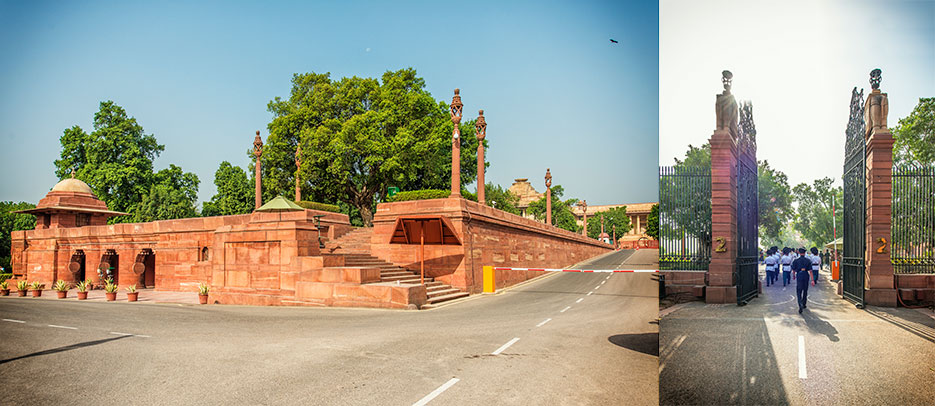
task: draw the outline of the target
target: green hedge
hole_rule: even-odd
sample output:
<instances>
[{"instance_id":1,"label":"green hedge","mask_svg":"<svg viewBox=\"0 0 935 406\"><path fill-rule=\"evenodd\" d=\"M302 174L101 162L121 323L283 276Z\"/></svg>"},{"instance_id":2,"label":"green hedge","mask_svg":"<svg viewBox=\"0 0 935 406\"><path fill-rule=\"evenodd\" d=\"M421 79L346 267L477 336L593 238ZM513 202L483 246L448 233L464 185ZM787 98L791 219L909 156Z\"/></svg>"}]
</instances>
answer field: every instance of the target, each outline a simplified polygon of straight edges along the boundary
<instances>
[{"instance_id":1,"label":"green hedge","mask_svg":"<svg viewBox=\"0 0 935 406\"><path fill-rule=\"evenodd\" d=\"M341 212L339 207L336 205L321 203L309 201L300 201L295 203L306 209L325 211L339 213Z\"/></svg>"},{"instance_id":2,"label":"green hedge","mask_svg":"<svg viewBox=\"0 0 935 406\"><path fill-rule=\"evenodd\" d=\"M400 192L392 197L387 199L387 202L395 202L434 199L447 198L450 194L450 190L424 189L423 190L407 191ZM477 201L476 195L465 190L461 191L463 197L468 200Z\"/></svg>"}]
</instances>

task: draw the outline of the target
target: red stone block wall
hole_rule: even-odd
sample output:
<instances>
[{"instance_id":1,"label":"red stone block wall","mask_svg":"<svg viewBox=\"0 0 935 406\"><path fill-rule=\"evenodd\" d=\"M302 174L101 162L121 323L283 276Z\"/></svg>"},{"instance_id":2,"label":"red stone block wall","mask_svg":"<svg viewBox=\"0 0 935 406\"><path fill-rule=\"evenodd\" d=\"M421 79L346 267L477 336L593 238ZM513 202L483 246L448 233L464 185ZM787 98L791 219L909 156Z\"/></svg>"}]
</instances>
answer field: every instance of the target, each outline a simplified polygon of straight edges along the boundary
<instances>
[{"instance_id":1,"label":"red stone block wall","mask_svg":"<svg viewBox=\"0 0 935 406\"><path fill-rule=\"evenodd\" d=\"M567 267L584 260L612 250L612 246L577 234L463 199L433 199L379 204L374 219L374 229L371 242L371 255L418 272L420 267L420 245L389 244L398 217L418 215L434 215L447 217L462 245L425 245L425 272L427 276L471 293L482 292L482 266L487 265L505 267L543 267L554 268ZM543 272L513 271L497 271L497 288L503 288L539 276Z\"/></svg>"}]
</instances>

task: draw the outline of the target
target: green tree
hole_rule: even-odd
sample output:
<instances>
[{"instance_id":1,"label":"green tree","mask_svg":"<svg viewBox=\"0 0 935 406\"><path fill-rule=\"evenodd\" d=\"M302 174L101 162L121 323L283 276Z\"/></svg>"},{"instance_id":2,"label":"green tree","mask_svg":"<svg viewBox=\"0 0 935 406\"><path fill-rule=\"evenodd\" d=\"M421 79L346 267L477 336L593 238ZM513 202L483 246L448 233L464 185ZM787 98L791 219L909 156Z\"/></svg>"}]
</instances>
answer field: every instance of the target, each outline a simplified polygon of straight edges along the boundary
<instances>
[{"instance_id":1,"label":"green tree","mask_svg":"<svg viewBox=\"0 0 935 406\"><path fill-rule=\"evenodd\" d=\"M30 214L25 214L11 213L15 211L30 209L36 207L32 204L24 202L15 203L11 201L2 201L0 204L0 264L4 269L4 273L11 273L12 271L10 264L11 254L11 232L21 230L30 230L35 228L36 220L35 216Z\"/></svg>"},{"instance_id":2,"label":"green tree","mask_svg":"<svg viewBox=\"0 0 935 406\"><path fill-rule=\"evenodd\" d=\"M572 206L578 202L578 199L573 198L562 201L561 198L565 192L561 185L552 186L551 199L552 219L553 225L559 228L574 232L580 232L583 228L577 224L575 215L572 210ZM533 215L536 220L545 221L546 203L546 198L544 194L543 197L530 203L526 211Z\"/></svg>"},{"instance_id":3,"label":"green tree","mask_svg":"<svg viewBox=\"0 0 935 406\"><path fill-rule=\"evenodd\" d=\"M304 195L321 202L343 202L357 210L363 224L370 226L374 204L385 199L387 186L398 186L401 190L448 189L450 180L451 134L453 128L446 103L435 100L425 89L425 83L412 68L385 72L381 79L353 77L332 81L329 74L306 73L293 75L291 95L288 100L276 98L267 105L275 117L269 125L270 134L263 152L264 200L280 195L292 196L296 174L294 153L298 145L302 146L300 178ZM476 140L473 119L461 122L461 185L472 183L476 176Z\"/></svg>"},{"instance_id":4,"label":"green tree","mask_svg":"<svg viewBox=\"0 0 935 406\"><path fill-rule=\"evenodd\" d=\"M658 240L659 236L659 204L654 204L652 207L650 212L647 217L646 234L652 238Z\"/></svg>"},{"instance_id":5,"label":"green tree","mask_svg":"<svg viewBox=\"0 0 935 406\"><path fill-rule=\"evenodd\" d=\"M182 172L181 168L174 165L157 173L153 173L153 161L164 149L152 134L145 134L142 126L121 107L110 101L100 102L99 111L94 115L93 132L87 133L77 125L65 130L60 140L62 147L61 158L55 161L56 175L62 179L73 173L90 186L95 195L106 203L109 209L127 212L132 215L111 218L111 222L123 222L162 219L180 215L188 216L193 215L198 183L197 175ZM161 205L169 205L172 207L157 207Z\"/></svg>"},{"instance_id":6,"label":"green tree","mask_svg":"<svg viewBox=\"0 0 935 406\"><path fill-rule=\"evenodd\" d=\"M599 238L601 231L601 220L603 217L605 232L612 237L612 230L616 225L616 232L618 237L624 235L632 228L629 217L626 211L626 206L614 208L589 216L587 225L588 229L588 236L595 239Z\"/></svg>"},{"instance_id":7,"label":"green tree","mask_svg":"<svg viewBox=\"0 0 935 406\"><path fill-rule=\"evenodd\" d=\"M797 206L796 214L793 227L810 245L822 248L827 243L834 239L832 212L832 197L840 203L843 197L843 188L833 186L833 179L826 177L814 181L812 185L804 183L795 186L793 193ZM838 225L843 223L843 210L836 212Z\"/></svg>"},{"instance_id":8,"label":"green tree","mask_svg":"<svg viewBox=\"0 0 935 406\"><path fill-rule=\"evenodd\" d=\"M501 186L490 183L486 183L485 190L485 196L486 204L497 209L505 211L510 213L520 215L520 210L516 207L519 202L519 197L515 195L507 189L501 187Z\"/></svg>"},{"instance_id":9,"label":"green tree","mask_svg":"<svg viewBox=\"0 0 935 406\"><path fill-rule=\"evenodd\" d=\"M254 208L255 190L243 169L224 160L216 171L214 181L217 191L210 201L204 203L202 209L202 216L234 215L251 213Z\"/></svg>"},{"instance_id":10,"label":"green tree","mask_svg":"<svg viewBox=\"0 0 935 406\"><path fill-rule=\"evenodd\" d=\"M920 98L918 104L908 116L899 120L898 124L893 130L896 141L894 147L897 163L910 163L928 165L935 163L935 97L932 98Z\"/></svg>"},{"instance_id":11,"label":"green tree","mask_svg":"<svg viewBox=\"0 0 935 406\"><path fill-rule=\"evenodd\" d=\"M759 237L764 240L771 239L778 239L782 228L792 220L794 213L792 206L792 198L786 174L770 167L768 162L764 160L758 162L758 195Z\"/></svg>"}]
</instances>

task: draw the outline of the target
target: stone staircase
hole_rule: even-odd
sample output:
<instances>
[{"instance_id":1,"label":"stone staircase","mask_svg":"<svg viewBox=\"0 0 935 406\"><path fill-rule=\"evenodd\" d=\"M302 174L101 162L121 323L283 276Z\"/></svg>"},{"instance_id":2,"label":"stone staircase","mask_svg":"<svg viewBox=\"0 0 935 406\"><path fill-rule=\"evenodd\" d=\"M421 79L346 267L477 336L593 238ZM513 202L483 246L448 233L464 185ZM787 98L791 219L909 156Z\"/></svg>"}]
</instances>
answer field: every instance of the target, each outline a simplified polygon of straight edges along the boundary
<instances>
[{"instance_id":1,"label":"stone staircase","mask_svg":"<svg viewBox=\"0 0 935 406\"><path fill-rule=\"evenodd\" d=\"M412 284L420 284L419 274L370 255L370 241L373 229L369 227L362 227L354 230L333 241L327 241L322 253L328 255L340 255L345 257L345 266L352 267L380 268L381 282L386 282ZM426 278L425 283L427 295L427 303L421 308L428 309L435 307L444 302L468 296L469 294L444 283L436 281L432 278Z\"/></svg>"}]
</instances>

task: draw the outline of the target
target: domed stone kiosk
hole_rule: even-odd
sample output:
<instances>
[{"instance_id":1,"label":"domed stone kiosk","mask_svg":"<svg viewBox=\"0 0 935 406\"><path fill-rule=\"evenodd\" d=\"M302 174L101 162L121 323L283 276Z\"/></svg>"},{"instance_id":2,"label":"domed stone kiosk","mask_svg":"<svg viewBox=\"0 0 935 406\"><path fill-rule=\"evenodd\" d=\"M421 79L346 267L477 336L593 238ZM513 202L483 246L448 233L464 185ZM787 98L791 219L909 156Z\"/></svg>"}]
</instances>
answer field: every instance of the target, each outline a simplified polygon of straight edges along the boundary
<instances>
[{"instance_id":1,"label":"domed stone kiosk","mask_svg":"<svg viewBox=\"0 0 935 406\"><path fill-rule=\"evenodd\" d=\"M72 173L72 177L61 181L55 185L47 195L40 200L35 209L22 210L17 213L27 213L35 215L37 219L36 229L61 228L106 225L109 218L128 214L109 210L105 203L96 197L89 186L84 182L75 178Z\"/></svg>"}]
</instances>

